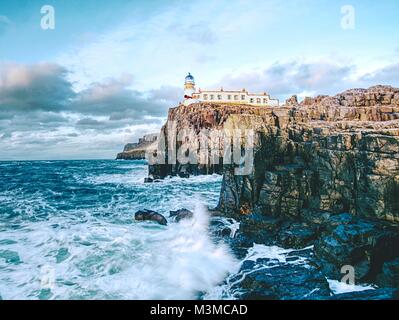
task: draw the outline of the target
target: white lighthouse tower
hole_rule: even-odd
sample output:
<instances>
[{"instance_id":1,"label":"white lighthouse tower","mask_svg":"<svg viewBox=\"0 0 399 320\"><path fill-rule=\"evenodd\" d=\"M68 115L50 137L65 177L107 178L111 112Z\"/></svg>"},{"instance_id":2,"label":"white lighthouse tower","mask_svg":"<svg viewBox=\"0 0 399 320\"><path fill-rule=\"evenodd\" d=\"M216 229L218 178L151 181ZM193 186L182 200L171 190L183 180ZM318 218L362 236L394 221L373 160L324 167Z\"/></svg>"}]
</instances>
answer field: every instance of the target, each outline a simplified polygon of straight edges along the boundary
<instances>
[{"instance_id":1,"label":"white lighthouse tower","mask_svg":"<svg viewBox=\"0 0 399 320\"><path fill-rule=\"evenodd\" d=\"M189 72L188 74L185 78L184 91L184 104L186 104L186 105L192 102L193 96L195 92L195 83L194 78Z\"/></svg>"}]
</instances>

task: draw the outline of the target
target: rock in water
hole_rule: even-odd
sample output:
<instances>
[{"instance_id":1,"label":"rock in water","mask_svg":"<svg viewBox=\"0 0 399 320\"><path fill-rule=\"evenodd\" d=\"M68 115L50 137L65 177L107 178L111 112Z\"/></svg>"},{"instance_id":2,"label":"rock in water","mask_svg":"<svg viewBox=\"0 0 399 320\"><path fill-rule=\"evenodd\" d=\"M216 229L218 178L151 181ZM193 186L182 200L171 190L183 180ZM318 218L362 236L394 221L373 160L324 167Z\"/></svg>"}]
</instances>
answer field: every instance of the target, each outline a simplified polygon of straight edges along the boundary
<instances>
[{"instance_id":1,"label":"rock in water","mask_svg":"<svg viewBox=\"0 0 399 320\"><path fill-rule=\"evenodd\" d=\"M150 177L146 177L145 179L144 177L144 183L150 183L154 182L154 179Z\"/></svg>"},{"instance_id":2,"label":"rock in water","mask_svg":"<svg viewBox=\"0 0 399 320\"><path fill-rule=\"evenodd\" d=\"M150 210L140 210L135 213L135 220L142 221L153 221L158 223L162 225L167 225L167 221L165 217L162 215L154 211Z\"/></svg>"},{"instance_id":3,"label":"rock in water","mask_svg":"<svg viewBox=\"0 0 399 320\"><path fill-rule=\"evenodd\" d=\"M251 260L244 260L238 274L234 275L230 280L232 292L235 292L235 297L239 299L248 300L288 300L292 299L299 300L308 300L329 299L332 293L325 277L317 268L310 263L303 263L303 257L300 256L303 252L305 256L310 253L297 251L287 254L285 262L269 258L259 258L255 261Z\"/></svg>"},{"instance_id":4,"label":"rock in water","mask_svg":"<svg viewBox=\"0 0 399 320\"><path fill-rule=\"evenodd\" d=\"M188 173L184 172L179 172L178 175L180 178L189 178L190 176Z\"/></svg>"},{"instance_id":5,"label":"rock in water","mask_svg":"<svg viewBox=\"0 0 399 320\"><path fill-rule=\"evenodd\" d=\"M377 280L377 284L381 286L383 286L399 288L399 258L393 259L395 260L385 262L382 267L382 271ZM398 294L398 300L399 298L399 292Z\"/></svg>"},{"instance_id":6,"label":"rock in water","mask_svg":"<svg viewBox=\"0 0 399 320\"><path fill-rule=\"evenodd\" d=\"M193 212L184 208L174 211L170 211L170 217L172 217L174 218L176 222L178 222L184 219L191 219L193 216Z\"/></svg>"},{"instance_id":7,"label":"rock in water","mask_svg":"<svg viewBox=\"0 0 399 320\"><path fill-rule=\"evenodd\" d=\"M298 249L303 248L312 244L316 237L316 233L310 228L307 225L298 223L293 223L286 229L281 230L277 236L278 242L285 247L290 248L294 248Z\"/></svg>"}]
</instances>

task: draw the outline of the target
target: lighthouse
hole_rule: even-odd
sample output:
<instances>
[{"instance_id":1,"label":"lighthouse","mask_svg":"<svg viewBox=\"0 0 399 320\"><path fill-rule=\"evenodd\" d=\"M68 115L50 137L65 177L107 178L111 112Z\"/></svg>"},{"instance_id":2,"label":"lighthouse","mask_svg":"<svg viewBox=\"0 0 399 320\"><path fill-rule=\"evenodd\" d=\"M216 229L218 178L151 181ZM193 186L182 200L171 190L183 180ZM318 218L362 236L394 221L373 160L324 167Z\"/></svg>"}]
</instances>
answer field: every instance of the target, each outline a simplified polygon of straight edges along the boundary
<instances>
[{"instance_id":1,"label":"lighthouse","mask_svg":"<svg viewBox=\"0 0 399 320\"><path fill-rule=\"evenodd\" d=\"M219 103L233 105L247 105L258 106L279 107L279 100L271 97L266 92L260 93L249 93L246 89L236 90L226 90L222 88L219 90L206 90L196 89L194 77L190 73L185 77L184 90L184 99L183 104L187 106L196 103Z\"/></svg>"},{"instance_id":2,"label":"lighthouse","mask_svg":"<svg viewBox=\"0 0 399 320\"><path fill-rule=\"evenodd\" d=\"M193 95L195 91L195 83L194 78L189 72L188 74L185 78L184 91L184 100L193 99Z\"/></svg>"}]
</instances>

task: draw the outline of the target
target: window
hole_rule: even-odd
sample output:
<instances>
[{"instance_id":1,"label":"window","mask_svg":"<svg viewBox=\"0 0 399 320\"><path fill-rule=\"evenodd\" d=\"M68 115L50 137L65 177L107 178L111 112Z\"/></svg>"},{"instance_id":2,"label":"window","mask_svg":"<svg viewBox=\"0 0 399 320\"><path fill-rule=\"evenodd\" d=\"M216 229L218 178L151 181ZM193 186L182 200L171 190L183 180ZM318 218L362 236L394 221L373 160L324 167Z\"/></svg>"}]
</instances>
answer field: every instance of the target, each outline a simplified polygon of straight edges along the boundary
<instances>
[{"instance_id":1,"label":"window","mask_svg":"<svg viewBox=\"0 0 399 320\"><path fill-rule=\"evenodd\" d=\"M258 102L260 105L261 101L261 98L257 98L256 102L257 100L257 104Z\"/></svg>"},{"instance_id":2,"label":"window","mask_svg":"<svg viewBox=\"0 0 399 320\"><path fill-rule=\"evenodd\" d=\"M254 103L254 99L252 97L250 100L250 103Z\"/></svg>"},{"instance_id":3,"label":"window","mask_svg":"<svg viewBox=\"0 0 399 320\"><path fill-rule=\"evenodd\" d=\"M245 100L245 95L241 95L241 100Z\"/></svg>"},{"instance_id":4,"label":"window","mask_svg":"<svg viewBox=\"0 0 399 320\"><path fill-rule=\"evenodd\" d=\"M231 95L229 95L227 96L228 100L231 100Z\"/></svg>"},{"instance_id":5,"label":"window","mask_svg":"<svg viewBox=\"0 0 399 320\"><path fill-rule=\"evenodd\" d=\"M217 97L218 97L218 100L222 100L222 95L219 94Z\"/></svg>"},{"instance_id":6,"label":"window","mask_svg":"<svg viewBox=\"0 0 399 320\"><path fill-rule=\"evenodd\" d=\"M212 93L210 96L210 100L214 100L214 95Z\"/></svg>"},{"instance_id":7,"label":"window","mask_svg":"<svg viewBox=\"0 0 399 320\"><path fill-rule=\"evenodd\" d=\"M234 100L239 100L239 96L238 95L234 95Z\"/></svg>"},{"instance_id":8,"label":"window","mask_svg":"<svg viewBox=\"0 0 399 320\"><path fill-rule=\"evenodd\" d=\"M206 94L203 95L204 100L207 100L208 99L208 95Z\"/></svg>"},{"instance_id":9,"label":"window","mask_svg":"<svg viewBox=\"0 0 399 320\"><path fill-rule=\"evenodd\" d=\"M263 100L264 105L265 104L267 104L267 99L265 97Z\"/></svg>"}]
</instances>

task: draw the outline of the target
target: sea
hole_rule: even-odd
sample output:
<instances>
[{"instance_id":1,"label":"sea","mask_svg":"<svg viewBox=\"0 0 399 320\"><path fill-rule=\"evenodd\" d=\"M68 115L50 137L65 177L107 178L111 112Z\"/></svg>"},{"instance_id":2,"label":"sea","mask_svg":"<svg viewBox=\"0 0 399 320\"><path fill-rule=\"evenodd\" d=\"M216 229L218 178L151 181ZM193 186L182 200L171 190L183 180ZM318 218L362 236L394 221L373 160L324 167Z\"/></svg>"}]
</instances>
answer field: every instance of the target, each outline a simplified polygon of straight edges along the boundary
<instances>
[{"instance_id":1,"label":"sea","mask_svg":"<svg viewBox=\"0 0 399 320\"><path fill-rule=\"evenodd\" d=\"M163 299L232 299L223 281L239 270L241 263L234 255L226 243L215 238L210 231L208 208L214 208L218 202L222 179L220 175L199 176L188 178L171 177L155 183L143 183L149 168L144 161L87 160L77 161L0 161L0 299ZM169 221L167 226L134 220L134 212L144 209L154 210L164 215ZM281 250L255 244L248 254L259 256L282 255ZM169 216L171 210L176 210L185 208L194 212L194 219L175 222ZM240 225L232 219L217 218L225 228L230 228L232 238Z\"/></svg>"}]
</instances>

